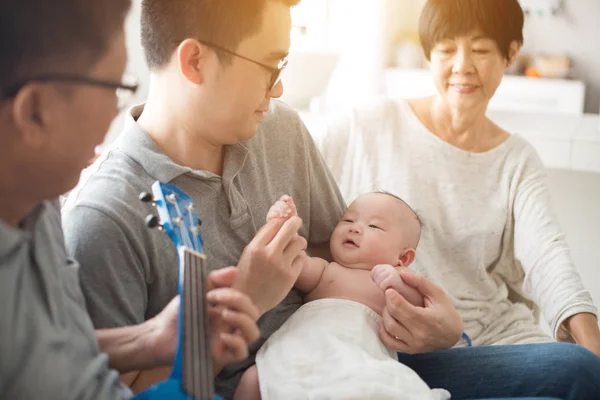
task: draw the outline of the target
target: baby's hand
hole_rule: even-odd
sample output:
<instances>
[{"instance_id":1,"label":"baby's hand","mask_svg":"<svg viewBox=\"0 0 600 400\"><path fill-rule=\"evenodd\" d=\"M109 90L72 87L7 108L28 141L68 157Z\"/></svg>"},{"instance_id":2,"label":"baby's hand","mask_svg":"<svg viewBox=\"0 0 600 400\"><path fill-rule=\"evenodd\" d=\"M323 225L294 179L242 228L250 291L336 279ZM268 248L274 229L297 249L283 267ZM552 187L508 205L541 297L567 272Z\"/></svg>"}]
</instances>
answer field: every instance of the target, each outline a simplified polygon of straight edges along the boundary
<instances>
[{"instance_id":1,"label":"baby's hand","mask_svg":"<svg viewBox=\"0 0 600 400\"><path fill-rule=\"evenodd\" d=\"M297 215L297 211L294 203L292 198L287 195L283 195L270 209L268 213L266 218L267 222L272 219L277 218L284 218L286 219Z\"/></svg>"},{"instance_id":2,"label":"baby's hand","mask_svg":"<svg viewBox=\"0 0 600 400\"><path fill-rule=\"evenodd\" d=\"M380 289L384 292L389 288L396 290L401 295L412 304L423 308L424 302L422 294L416 289L404 283L399 273L392 265L386 264L378 264L371 271L371 278Z\"/></svg>"}]
</instances>

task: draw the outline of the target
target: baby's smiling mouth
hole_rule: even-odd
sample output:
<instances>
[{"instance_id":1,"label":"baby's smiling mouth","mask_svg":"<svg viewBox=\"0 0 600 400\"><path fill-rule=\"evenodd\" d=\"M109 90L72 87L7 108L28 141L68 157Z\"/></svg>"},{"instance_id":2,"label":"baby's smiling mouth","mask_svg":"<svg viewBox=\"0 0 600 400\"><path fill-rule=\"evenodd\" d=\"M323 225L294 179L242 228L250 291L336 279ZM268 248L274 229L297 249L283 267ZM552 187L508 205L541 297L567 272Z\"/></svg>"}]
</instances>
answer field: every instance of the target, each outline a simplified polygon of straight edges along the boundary
<instances>
[{"instance_id":1,"label":"baby's smiling mouth","mask_svg":"<svg viewBox=\"0 0 600 400\"><path fill-rule=\"evenodd\" d=\"M358 244L356 244L356 242L351 239L346 239L345 241L344 239L343 245L347 247L359 248Z\"/></svg>"}]
</instances>

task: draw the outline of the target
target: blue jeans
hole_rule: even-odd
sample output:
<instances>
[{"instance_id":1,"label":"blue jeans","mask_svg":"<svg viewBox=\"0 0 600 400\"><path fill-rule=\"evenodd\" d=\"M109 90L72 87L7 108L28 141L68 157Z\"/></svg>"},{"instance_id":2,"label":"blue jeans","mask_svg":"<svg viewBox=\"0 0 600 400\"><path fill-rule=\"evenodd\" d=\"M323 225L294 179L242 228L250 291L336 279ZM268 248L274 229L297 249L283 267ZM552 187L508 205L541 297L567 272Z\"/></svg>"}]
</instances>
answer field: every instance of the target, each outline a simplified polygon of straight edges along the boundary
<instances>
[{"instance_id":1,"label":"blue jeans","mask_svg":"<svg viewBox=\"0 0 600 400\"><path fill-rule=\"evenodd\" d=\"M534 398L554 398L568 400L585 400L600 399L600 357L577 345L562 343L546 343L542 344L502 346L488 346L452 349L423 354L410 355L398 353L399 361L411 368L432 388L443 388L450 392L453 400L467 399Z\"/></svg>"}]
</instances>

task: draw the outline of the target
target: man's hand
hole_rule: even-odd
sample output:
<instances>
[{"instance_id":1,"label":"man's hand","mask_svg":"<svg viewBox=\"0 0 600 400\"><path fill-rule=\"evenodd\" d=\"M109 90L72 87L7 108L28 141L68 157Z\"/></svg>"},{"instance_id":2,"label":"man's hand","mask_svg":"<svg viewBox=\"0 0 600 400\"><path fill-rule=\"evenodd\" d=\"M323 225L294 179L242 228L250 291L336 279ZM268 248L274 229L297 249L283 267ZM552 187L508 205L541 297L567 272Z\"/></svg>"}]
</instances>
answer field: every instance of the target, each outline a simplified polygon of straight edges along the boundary
<instances>
[{"instance_id":1,"label":"man's hand","mask_svg":"<svg viewBox=\"0 0 600 400\"><path fill-rule=\"evenodd\" d=\"M208 311L211 318L212 353L215 370L220 369L228 363L244 360L247 356L247 346L258 339L260 333L256 323L258 316L258 310L248 296L229 287L238 275L238 270L234 266L210 272L207 281L208 289L207 298L211 305ZM179 307L179 296L171 301L160 313L149 321L154 327L154 333L151 346L157 365L171 364L175 356L177 344L177 327Z\"/></svg>"},{"instance_id":2,"label":"man's hand","mask_svg":"<svg viewBox=\"0 0 600 400\"><path fill-rule=\"evenodd\" d=\"M213 363L213 371L215 376L228 364L245 360L248 356L248 346L256 341L260 335L260 331L256 323L259 317L258 308L253 304L248 296L236 290L229 288L223 288L210 291L207 296L208 301L216 305L210 307L211 337L211 348Z\"/></svg>"},{"instance_id":3,"label":"man's hand","mask_svg":"<svg viewBox=\"0 0 600 400\"><path fill-rule=\"evenodd\" d=\"M266 216L267 222L273 219L287 219L294 216L297 216L297 209L292 198L288 195L283 195L270 209ZM320 245L314 246L306 250L305 254L300 254L305 261L303 265L309 262L311 257L316 257L321 258L330 262L332 261L329 241Z\"/></svg>"},{"instance_id":4,"label":"man's hand","mask_svg":"<svg viewBox=\"0 0 600 400\"><path fill-rule=\"evenodd\" d=\"M278 305L287 295L295 283L302 269L304 262L303 258L307 243L305 239L297 234L302 224L302 220L297 216L293 215L295 208L289 196L283 196L289 198L289 203L281 199L282 212L289 214L278 217L273 215L268 220L267 224L261 228L255 237L245 249L238 264L239 275L233 287L248 295L258 307L261 315Z\"/></svg>"},{"instance_id":5,"label":"man's hand","mask_svg":"<svg viewBox=\"0 0 600 400\"><path fill-rule=\"evenodd\" d=\"M160 313L153 318L147 321L146 323L152 324L154 328L150 348L153 354L153 359L156 360L156 366L161 365L167 365L172 363L175 357L178 338L178 327L177 325L180 299L177 295Z\"/></svg>"},{"instance_id":6,"label":"man's hand","mask_svg":"<svg viewBox=\"0 0 600 400\"><path fill-rule=\"evenodd\" d=\"M413 305L396 291L390 288L385 291L386 303L383 312L383 319L380 326L379 335L382 341L387 347L396 351L413 354L429 352L453 347L460 340L463 330L463 323L462 319L448 298L443 289L407 268L402 270L400 274L404 283L418 290L424 296L424 307L417 307Z\"/></svg>"},{"instance_id":7,"label":"man's hand","mask_svg":"<svg viewBox=\"0 0 600 400\"><path fill-rule=\"evenodd\" d=\"M278 218L282 218L286 219L293 216L297 216L297 210L294 203L292 198L287 195L283 195L270 209L268 213L266 218L268 223L272 219Z\"/></svg>"}]
</instances>

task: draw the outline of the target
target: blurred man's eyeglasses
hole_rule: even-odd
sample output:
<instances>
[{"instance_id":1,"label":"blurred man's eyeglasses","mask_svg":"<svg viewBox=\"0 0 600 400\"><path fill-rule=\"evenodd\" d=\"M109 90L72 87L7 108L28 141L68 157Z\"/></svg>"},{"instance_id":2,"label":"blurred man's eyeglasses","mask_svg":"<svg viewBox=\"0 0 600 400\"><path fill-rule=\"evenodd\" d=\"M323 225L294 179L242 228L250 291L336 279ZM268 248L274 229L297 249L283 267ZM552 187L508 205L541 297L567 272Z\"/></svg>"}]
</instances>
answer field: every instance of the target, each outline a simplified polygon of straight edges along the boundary
<instances>
[{"instance_id":1,"label":"blurred man's eyeglasses","mask_svg":"<svg viewBox=\"0 0 600 400\"><path fill-rule=\"evenodd\" d=\"M269 90L272 90L280 81L282 72L288 64L288 60L284 58L279 63L277 69L259 62L238 54L232 51L208 41L198 40L207 46L217 49L226 53L242 59L253 63L260 66L270 72L271 76L269 84Z\"/></svg>"},{"instance_id":2,"label":"blurred man's eyeglasses","mask_svg":"<svg viewBox=\"0 0 600 400\"><path fill-rule=\"evenodd\" d=\"M117 101L117 110L121 111L130 106L133 99L138 89L138 85L134 77L127 75L125 76L123 82L116 82L98 79L84 76L64 74L48 74L29 79L18 84L12 86L1 92L1 98L6 99L14 98L22 88L31 82L54 82L94 86L108 89L116 91Z\"/></svg>"}]
</instances>

